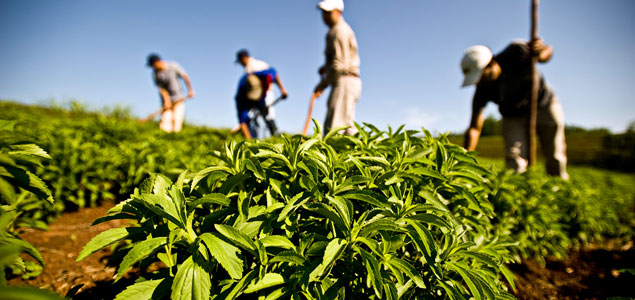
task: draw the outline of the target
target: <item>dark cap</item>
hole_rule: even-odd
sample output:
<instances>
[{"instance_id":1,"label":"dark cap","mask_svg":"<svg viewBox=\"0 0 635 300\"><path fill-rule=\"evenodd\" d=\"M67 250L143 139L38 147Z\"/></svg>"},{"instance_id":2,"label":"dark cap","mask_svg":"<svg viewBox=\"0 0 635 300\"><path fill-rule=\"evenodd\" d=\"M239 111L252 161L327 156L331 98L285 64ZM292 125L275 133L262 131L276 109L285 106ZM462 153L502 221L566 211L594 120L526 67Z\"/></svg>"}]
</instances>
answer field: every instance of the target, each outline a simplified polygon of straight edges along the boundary
<instances>
[{"instance_id":1,"label":"dark cap","mask_svg":"<svg viewBox=\"0 0 635 300\"><path fill-rule=\"evenodd\" d=\"M155 53L151 53L147 58L147 66L152 67L154 63L161 60L160 56L159 55Z\"/></svg>"},{"instance_id":2,"label":"dark cap","mask_svg":"<svg viewBox=\"0 0 635 300\"><path fill-rule=\"evenodd\" d=\"M250 56L248 51L246 49L242 49L238 51L236 55L236 62L239 62L242 58Z\"/></svg>"}]
</instances>

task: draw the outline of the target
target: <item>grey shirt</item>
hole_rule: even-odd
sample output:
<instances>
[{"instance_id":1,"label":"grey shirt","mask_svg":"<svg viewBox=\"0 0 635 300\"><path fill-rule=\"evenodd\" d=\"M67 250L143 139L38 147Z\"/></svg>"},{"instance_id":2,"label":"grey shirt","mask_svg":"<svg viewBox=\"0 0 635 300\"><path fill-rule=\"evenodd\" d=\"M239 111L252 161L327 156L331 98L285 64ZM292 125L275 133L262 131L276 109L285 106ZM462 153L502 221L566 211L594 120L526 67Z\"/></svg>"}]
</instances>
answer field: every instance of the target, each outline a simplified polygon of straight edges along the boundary
<instances>
[{"instance_id":1,"label":"grey shirt","mask_svg":"<svg viewBox=\"0 0 635 300\"><path fill-rule=\"evenodd\" d=\"M531 85L531 58L528 43L518 42L514 42L493 58L501 67L502 72L499 78L494 82L478 85L473 100L474 111L482 110L486 105L489 100L499 105L499 111L503 117L517 117L529 114L530 109ZM551 104L554 94L550 86L545 82L544 77L540 74L539 84L538 107L543 108Z\"/></svg>"},{"instance_id":2,"label":"grey shirt","mask_svg":"<svg viewBox=\"0 0 635 300\"><path fill-rule=\"evenodd\" d=\"M165 89L169 93L171 100L176 101L184 96L184 90L180 81L179 78L183 79L182 78L187 75L183 68L179 64L174 62L167 61L165 62L166 68L162 71L154 71L153 78L155 83L157 87Z\"/></svg>"}]
</instances>

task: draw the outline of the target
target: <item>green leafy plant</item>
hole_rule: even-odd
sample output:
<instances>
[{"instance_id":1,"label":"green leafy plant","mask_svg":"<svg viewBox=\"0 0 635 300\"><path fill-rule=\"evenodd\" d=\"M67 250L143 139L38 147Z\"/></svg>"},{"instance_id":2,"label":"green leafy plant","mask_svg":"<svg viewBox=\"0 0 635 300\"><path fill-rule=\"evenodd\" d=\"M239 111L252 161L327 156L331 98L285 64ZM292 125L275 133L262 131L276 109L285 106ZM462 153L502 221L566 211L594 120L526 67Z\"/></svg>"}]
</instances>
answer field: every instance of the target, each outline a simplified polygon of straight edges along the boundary
<instances>
[{"instance_id":1,"label":"green leafy plant","mask_svg":"<svg viewBox=\"0 0 635 300\"><path fill-rule=\"evenodd\" d=\"M299 136L283 138L280 143L254 142L228 143L224 150L214 154L222 163L192 174L183 172L175 183L159 174L145 181L133 195L94 223L116 218L136 219L136 226L112 229L97 236L86 245L79 256L80 260L102 248L123 241L128 241L116 250L124 253L116 275L119 279L132 267L138 265L143 269L153 263L160 263L166 267L150 274L121 293L116 299L161 297L169 295L172 299L229 299L257 296L272 299L339 299L352 298L379 299L424 299L449 297L459 299L512 298L498 278L503 273L511 282L511 275L502 263L512 259L508 249L512 243L490 236L486 227L493 213L493 208L478 185L488 173L464 150L451 144L444 138L436 140L427 133L423 138L401 130L382 132L368 123L357 138L342 136L331 133L322 138L317 135L307 140Z\"/></svg>"},{"instance_id":2,"label":"green leafy plant","mask_svg":"<svg viewBox=\"0 0 635 300\"><path fill-rule=\"evenodd\" d=\"M27 141L14 133L14 123L0 119L0 255L0 285L6 285L6 269L11 269L14 274L25 274L25 277L36 276L40 271L45 262L38 250L30 244L17 236L22 228L29 227L45 229L46 225L38 221L38 214L42 212L42 206L53 204L53 198L46 184L31 171L36 166L41 166L40 160L50 158L46 152L36 145ZM26 261L19 256L23 253L27 254L33 258L40 266L31 261Z\"/></svg>"}]
</instances>

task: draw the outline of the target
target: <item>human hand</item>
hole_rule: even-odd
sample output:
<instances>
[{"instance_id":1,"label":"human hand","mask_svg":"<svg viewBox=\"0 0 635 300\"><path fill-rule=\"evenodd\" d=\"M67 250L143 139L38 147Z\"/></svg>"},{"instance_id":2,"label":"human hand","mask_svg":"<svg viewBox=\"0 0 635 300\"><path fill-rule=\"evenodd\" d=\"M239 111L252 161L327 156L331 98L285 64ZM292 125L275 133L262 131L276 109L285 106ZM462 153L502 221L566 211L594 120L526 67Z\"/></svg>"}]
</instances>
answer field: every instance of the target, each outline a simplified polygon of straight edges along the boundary
<instances>
[{"instance_id":1,"label":"human hand","mask_svg":"<svg viewBox=\"0 0 635 300\"><path fill-rule=\"evenodd\" d=\"M541 38L539 38L535 40L531 40L529 43L529 47L532 49L533 53L538 54L542 52L547 46L545 44L543 39Z\"/></svg>"},{"instance_id":2,"label":"human hand","mask_svg":"<svg viewBox=\"0 0 635 300\"><path fill-rule=\"evenodd\" d=\"M281 97L282 99L286 99L288 97L288 93L285 89L281 89Z\"/></svg>"},{"instance_id":3,"label":"human hand","mask_svg":"<svg viewBox=\"0 0 635 300\"><path fill-rule=\"evenodd\" d=\"M193 98L195 94L193 90L189 90L188 93L188 98Z\"/></svg>"}]
</instances>

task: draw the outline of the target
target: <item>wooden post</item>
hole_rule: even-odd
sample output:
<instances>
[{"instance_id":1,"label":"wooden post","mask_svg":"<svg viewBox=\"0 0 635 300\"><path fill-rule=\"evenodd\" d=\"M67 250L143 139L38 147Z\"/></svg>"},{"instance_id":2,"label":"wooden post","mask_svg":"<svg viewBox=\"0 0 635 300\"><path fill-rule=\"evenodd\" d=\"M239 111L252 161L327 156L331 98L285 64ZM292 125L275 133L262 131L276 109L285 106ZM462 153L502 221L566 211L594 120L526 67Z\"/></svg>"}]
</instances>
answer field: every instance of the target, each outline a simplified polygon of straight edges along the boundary
<instances>
[{"instance_id":1,"label":"wooden post","mask_svg":"<svg viewBox=\"0 0 635 300\"><path fill-rule=\"evenodd\" d=\"M538 59L537 53L534 53L533 47L530 47L531 59L532 57L531 66L531 77L532 77L530 113L528 131L528 144L529 156L528 158L529 166L534 166L537 158L536 141L537 107L538 109L539 75L536 66ZM531 42L530 46L539 39L538 32L538 10L539 0L532 0L531 11Z\"/></svg>"}]
</instances>

